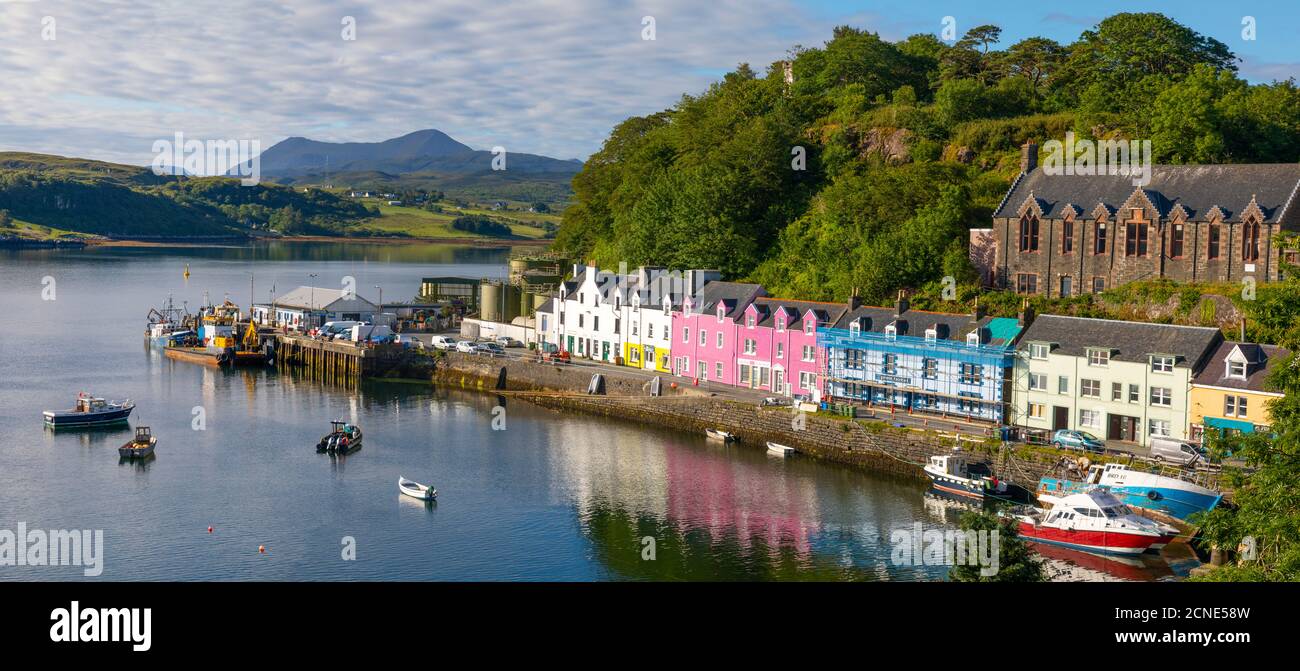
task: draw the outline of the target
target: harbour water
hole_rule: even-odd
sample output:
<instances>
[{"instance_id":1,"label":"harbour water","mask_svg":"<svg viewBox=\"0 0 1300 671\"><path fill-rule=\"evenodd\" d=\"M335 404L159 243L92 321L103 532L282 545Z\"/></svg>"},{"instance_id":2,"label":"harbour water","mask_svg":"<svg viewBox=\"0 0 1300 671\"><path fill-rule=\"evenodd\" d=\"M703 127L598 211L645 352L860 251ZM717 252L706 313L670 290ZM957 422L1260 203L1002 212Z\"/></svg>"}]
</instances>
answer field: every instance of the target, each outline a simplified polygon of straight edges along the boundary
<instances>
[{"instance_id":1,"label":"harbour water","mask_svg":"<svg viewBox=\"0 0 1300 671\"><path fill-rule=\"evenodd\" d=\"M99 247L82 250L0 251L0 437L0 528L104 530L102 580L938 580L947 574L944 566L900 566L891 561L891 532L923 522L928 530L954 527L952 509L926 497L926 485L799 459L770 458L763 450L708 444L702 436L556 413L495 397L413 383L367 382L354 390L325 387L276 370L222 371L168 359L143 344L145 314L169 295L193 309L204 296L248 306L250 278L258 302L300 285L339 286L349 276L362 296L392 301L412 298L423 275L502 276L509 250L454 246L284 243L232 248ZM130 438L129 429L54 433L42 427L41 410L68 408L79 391L137 402L131 425L150 425L158 439L157 458L142 465L119 464L115 448ZM365 429L364 448L337 460L314 452L315 443L339 417ZM0 580L81 580L84 570L75 566L0 566ZM437 486L438 502L430 506L397 494L398 475ZM1168 567L1132 573L1143 580L1168 575ZM505 430L493 430L494 407L504 406Z\"/></svg>"}]
</instances>

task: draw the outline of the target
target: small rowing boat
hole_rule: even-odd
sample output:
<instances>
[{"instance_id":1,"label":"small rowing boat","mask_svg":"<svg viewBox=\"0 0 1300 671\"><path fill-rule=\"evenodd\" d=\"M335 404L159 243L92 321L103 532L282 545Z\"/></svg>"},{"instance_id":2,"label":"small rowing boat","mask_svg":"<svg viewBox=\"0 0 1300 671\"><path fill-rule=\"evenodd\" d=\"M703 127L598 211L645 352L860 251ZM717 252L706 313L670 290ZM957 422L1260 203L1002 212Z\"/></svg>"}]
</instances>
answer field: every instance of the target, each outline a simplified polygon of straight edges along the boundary
<instances>
[{"instance_id":1,"label":"small rowing boat","mask_svg":"<svg viewBox=\"0 0 1300 671\"><path fill-rule=\"evenodd\" d=\"M716 429L709 428L705 430L706 437L711 439L718 440L725 442L733 442L738 440L736 436L732 433Z\"/></svg>"},{"instance_id":2,"label":"small rowing boat","mask_svg":"<svg viewBox=\"0 0 1300 671\"><path fill-rule=\"evenodd\" d=\"M790 456L797 451L792 447L769 441L765 443L769 453L784 457Z\"/></svg>"},{"instance_id":3,"label":"small rowing boat","mask_svg":"<svg viewBox=\"0 0 1300 671\"><path fill-rule=\"evenodd\" d=\"M436 489L431 486L423 485L417 482L405 479L403 476L399 476L398 485L399 490L402 494L425 501L433 501L436 497Z\"/></svg>"},{"instance_id":4,"label":"small rowing boat","mask_svg":"<svg viewBox=\"0 0 1300 671\"><path fill-rule=\"evenodd\" d=\"M144 426L136 427L134 439L119 448L119 454L122 459L141 460L153 457L157 441L156 437L152 436L150 427Z\"/></svg>"}]
</instances>

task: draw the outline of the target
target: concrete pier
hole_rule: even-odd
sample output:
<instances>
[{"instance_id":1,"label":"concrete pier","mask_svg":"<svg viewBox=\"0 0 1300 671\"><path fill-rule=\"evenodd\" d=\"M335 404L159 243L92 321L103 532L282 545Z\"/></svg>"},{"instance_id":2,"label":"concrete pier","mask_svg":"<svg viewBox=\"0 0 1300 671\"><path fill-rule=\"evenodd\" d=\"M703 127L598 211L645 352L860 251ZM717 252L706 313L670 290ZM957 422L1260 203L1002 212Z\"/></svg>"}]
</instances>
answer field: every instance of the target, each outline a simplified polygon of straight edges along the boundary
<instances>
[{"instance_id":1,"label":"concrete pier","mask_svg":"<svg viewBox=\"0 0 1300 671\"><path fill-rule=\"evenodd\" d=\"M310 379L337 385L354 385L365 377L382 375L401 361L402 346L389 344L371 345L359 345L350 341L329 341L310 338L305 336L280 334L276 336L277 345L275 354L277 365L288 367L292 366L301 367Z\"/></svg>"}]
</instances>

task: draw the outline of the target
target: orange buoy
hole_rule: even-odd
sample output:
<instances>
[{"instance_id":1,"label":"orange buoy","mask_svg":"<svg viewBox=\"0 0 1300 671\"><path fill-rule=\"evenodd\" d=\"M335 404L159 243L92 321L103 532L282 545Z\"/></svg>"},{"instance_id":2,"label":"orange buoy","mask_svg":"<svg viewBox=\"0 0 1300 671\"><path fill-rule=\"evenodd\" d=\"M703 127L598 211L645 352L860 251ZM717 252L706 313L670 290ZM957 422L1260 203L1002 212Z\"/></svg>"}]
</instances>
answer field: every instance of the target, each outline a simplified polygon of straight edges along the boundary
<instances>
[{"instance_id":1,"label":"orange buoy","mask_svg":"<svg viewBox=\"0 0 1300 671\"><path fill-rule=\"evenodd\" d=\"M208 526L207 528L207 532L210 534L213 533L213 528L212 526Z\"/></svg>"},{"instance_id":2,"label":"orange buoy","mask_svg":"<svg viewBox=\"0 0 1300 671\"><path fill-rule=\"evenodd\" d=\"M259 545L258 549L259 553L264 554L266 550L264 545Z\"/></svg>"}]
</instances>

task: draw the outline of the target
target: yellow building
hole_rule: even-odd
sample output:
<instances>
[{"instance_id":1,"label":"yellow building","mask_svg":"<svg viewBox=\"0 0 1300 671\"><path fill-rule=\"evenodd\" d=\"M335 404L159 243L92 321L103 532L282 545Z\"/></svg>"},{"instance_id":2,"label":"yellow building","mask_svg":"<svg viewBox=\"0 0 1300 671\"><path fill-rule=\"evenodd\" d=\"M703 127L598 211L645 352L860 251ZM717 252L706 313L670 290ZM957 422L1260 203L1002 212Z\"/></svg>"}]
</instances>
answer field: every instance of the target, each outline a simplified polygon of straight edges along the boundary
<instances>
[{"instance_id":1,"label":"yellow building","mask_svg":"<svg viewBox=\"0 0 1300 671\"><path fill-rule=\"evenodd\" d=\"M1291 352L1276 346L1237 342L1223 342L1191 382L1190 401L1191 439L1200 441L1207 430L1214 430L1247 433L1266 431L1271 424L1267 403L1284 395L1270 389L1266 380L1273 367L1286 358Z\"/></svg>"}]
</instances>

